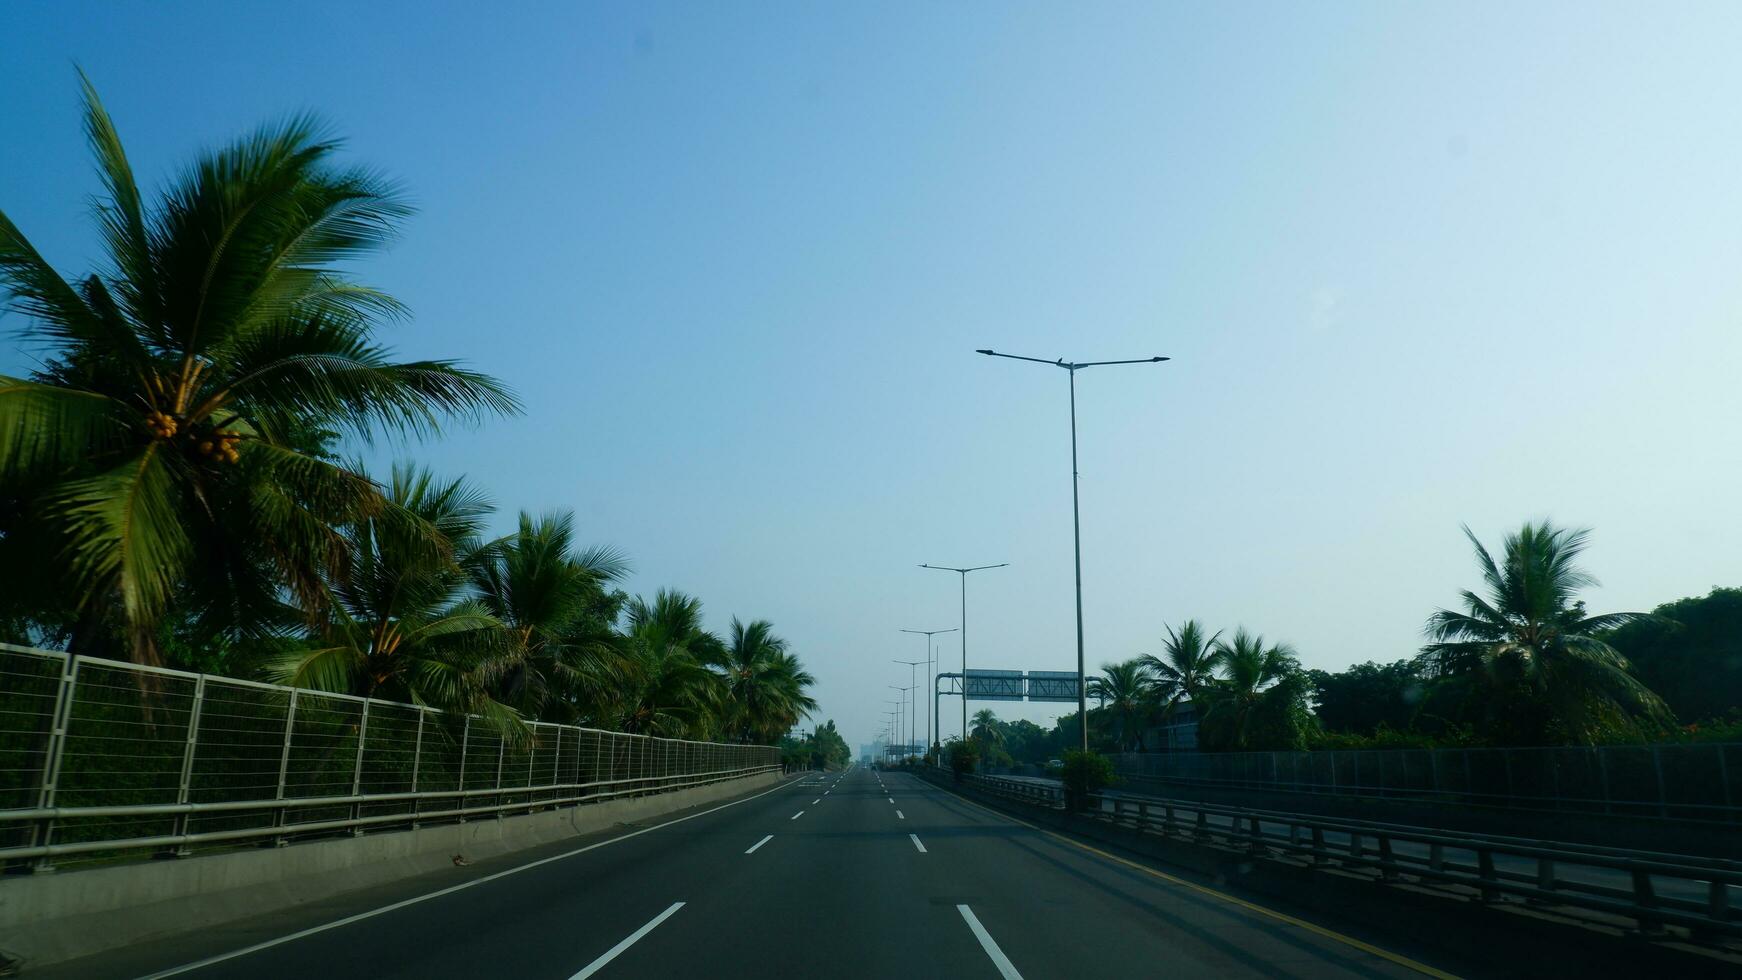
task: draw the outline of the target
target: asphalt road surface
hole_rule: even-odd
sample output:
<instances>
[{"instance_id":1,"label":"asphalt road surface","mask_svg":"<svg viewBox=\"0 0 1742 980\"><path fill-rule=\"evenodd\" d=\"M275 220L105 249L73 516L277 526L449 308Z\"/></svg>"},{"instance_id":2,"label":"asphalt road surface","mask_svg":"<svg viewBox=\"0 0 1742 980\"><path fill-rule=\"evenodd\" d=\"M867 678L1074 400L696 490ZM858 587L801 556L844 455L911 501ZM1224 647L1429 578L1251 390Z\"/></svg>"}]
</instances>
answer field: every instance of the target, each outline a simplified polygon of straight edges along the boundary
<instances>
[{"instance_id":1,"label":"asphalt road surface","mask_svg":"<svg viewBox=\"0 0 1742 980\"><path fill-rule=\"evenodd\" d=\"M909 775L854 768L843 774L811 775L747 798L553 848L527 852L330 903L45 969L42 977L317 978L321 980L452 977L601 978L907 978L1224 977L1413 977L1436 972L1404 956L1094 851L960 799Z\"/></svg>"}]
</instances>

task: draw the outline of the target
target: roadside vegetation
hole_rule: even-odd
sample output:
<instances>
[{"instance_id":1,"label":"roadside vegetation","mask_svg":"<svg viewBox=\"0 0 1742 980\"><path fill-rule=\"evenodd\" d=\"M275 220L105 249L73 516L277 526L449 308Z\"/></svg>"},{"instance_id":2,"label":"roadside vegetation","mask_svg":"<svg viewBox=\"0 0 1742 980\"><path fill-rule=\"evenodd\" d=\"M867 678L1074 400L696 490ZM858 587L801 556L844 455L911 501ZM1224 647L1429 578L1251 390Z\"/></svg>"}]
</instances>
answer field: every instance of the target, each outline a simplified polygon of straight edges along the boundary
<instances>
[{"instance_id":1,"label":"roadside vegetation","mask_svg":"<svg viewBox=\"0 0 1742 980\"><path fill-rule=\"evenodd\" d=\"M1456 608L1436 610L1424 625L1427 642L1415 656L1388 663L1363 663L1339 672L1302 669L1295 649L1245 630L1213 631L1194 619L1166 628L1157 651L1108 665L1089 681L1091 748L1103 753L1156 750L1155 731L1188 716L1198 720L1198 748L1209 751L1531 746L1742 740L1742 589L1716 588L1708 595L1662 605L1650 613L1589 613L1577 595L1597 581L1579 565L1590 533L1541 522L1507 534L1497 555L1467 530L1482 586L1462 593ZM982 709L970 726L976 754L990 765L1047 764L1078 744L1078 719L1073 711L1049 730L1027 721L1003 721Z\"/></svg>"},{"instance_id":2,"label":"roadside vegetation","mask_svg":"<svg viewBox=\"0 0 1742 980\"><path fill-rule=\"evenodd\" d=\"M0 211L0 289L40 367L25 378L0 376L0 641L474 712L511 729L526 720L557 721L652 735L773 744L813 710L812 677L767 620L733 621L724 637L704 629L700 599L672 590L632 598L616 586L630 567L622 552L584 543L573 512L519 513L508 535L490 536L494 508L481 485L408 462L374 474L344 452L386 438L398 446L437 436L448 426L519 414L519 401L504 383L445 359L401 359L381 342L384 327L410 319L400 301L356 278L356 264L392 240L411 210L400 188L379 173L338 162L341 143L310 116L290 117L198 157L153 200L141 192L115 125L86 81L83 118L102 188L92 208L104 255L94 270L64 278Z\"/></svg>"}]
</instances>

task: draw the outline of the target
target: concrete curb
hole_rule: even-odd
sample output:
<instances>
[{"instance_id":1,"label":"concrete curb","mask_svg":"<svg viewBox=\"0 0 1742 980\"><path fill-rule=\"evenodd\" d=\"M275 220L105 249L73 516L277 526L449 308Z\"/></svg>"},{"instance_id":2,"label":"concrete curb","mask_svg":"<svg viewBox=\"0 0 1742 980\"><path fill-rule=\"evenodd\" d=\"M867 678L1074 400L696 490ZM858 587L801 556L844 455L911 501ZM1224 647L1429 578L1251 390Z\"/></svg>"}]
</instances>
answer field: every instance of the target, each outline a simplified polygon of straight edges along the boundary
<instances>
[{"instance_id":1,"label":"concrete curb","mask_svg":"<svg viewBox=\"0 0 1742 980\"><path fill-rule=\"evenodd\" d=\"M781 773L769 773L666 793L604 801L536 813L250 850L48 874L0 878L0 949L34 966L56 963L151 939L218 925L452 867L456 855L475 861L595 833L764 789L783 780Z\"/></svg>"}]
</instances>

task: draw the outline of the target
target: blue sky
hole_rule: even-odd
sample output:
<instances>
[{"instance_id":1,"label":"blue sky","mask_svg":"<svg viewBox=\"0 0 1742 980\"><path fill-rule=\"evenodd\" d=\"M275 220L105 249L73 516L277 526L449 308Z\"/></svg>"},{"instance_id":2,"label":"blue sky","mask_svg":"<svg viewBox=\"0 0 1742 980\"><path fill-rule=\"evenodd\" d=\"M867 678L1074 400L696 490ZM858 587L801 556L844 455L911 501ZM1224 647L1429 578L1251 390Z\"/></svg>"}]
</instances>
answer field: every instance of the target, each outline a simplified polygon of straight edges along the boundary
<instances>
[{"instance_id":1,"label":"blue sky","mask_svg":"<svg viewBox=\"0 0 1742 980\"><path fill-rule=\"evenodd\" d=\"M1074 665L1065 374L973 355L975 347L1081 360L1169 354L1173 362L1080 375L1085 610L1090 664L1156 650L1163 625L1190 616L1292 642L1310 667L1411 655L1427 613L1476 583L1460 521L1491 541L1529 517L1594 527L1592 608L1639 609L1737 580L1742 285L1741 8L1734 5L1468 4L282 4L21 3L0 10L0 207L66 272L85 270L97 254L83 202L96 188L79 131L75 62L98 84L147 186L158 186L196 151L296 109L315 109L349 138L350 155L398 177L421 208L401 243L363 271L416 313L387 338L407 355L460 357L513 383L529 412L409 450L444 472L469 472L493 489L505 526L517 509L574 508L586 535L634 556L633 591L675 586L701 595L716 627L733 616L770 618L818 674L822 708L857 745L923 642L896 630L957 625L955 579L916 564L1013 563L970 581L970 655L978 666L1062 670ZM29 363L8 338L0 372ZM1040 707L998 706L1004 715L1051 716Z\"/></svg>"}]
</instances>

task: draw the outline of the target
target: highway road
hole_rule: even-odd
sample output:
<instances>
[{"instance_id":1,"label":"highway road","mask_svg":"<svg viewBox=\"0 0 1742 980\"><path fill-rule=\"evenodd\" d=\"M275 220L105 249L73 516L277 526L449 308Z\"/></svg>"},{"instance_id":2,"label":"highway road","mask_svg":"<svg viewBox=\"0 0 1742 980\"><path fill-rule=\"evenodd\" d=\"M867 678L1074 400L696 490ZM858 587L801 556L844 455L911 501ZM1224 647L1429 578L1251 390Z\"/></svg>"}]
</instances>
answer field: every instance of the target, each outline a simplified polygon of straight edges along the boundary
<instances>
[{"instance_id":1,"label":"highway road","mask_svg":"<svg viewBox=\"0 0 1742 980\"><path fill-rule=\"evenodd\" d=\"M431 876L322 906L129 949L31 974L46 977L322 978L526 977L556 979L669 977L748 978L1059 978L1088 975L1194 977L1409 977L1442 974L1409 958L1084 847L966 801L909 775L854 768L843 774L808 775L754 796L641 826Z\"/></svg>"}]
</instances>

